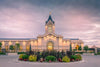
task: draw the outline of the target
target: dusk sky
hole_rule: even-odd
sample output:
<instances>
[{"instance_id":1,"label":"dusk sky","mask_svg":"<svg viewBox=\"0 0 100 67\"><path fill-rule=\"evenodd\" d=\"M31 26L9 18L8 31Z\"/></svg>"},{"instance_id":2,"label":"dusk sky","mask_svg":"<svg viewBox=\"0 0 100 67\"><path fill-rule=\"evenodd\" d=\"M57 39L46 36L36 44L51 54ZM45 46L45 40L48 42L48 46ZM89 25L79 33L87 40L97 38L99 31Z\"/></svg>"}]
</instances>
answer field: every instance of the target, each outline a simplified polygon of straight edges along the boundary
<instances>
[{"instance_id":1,"label":"dusk sky","mask_svg":"<svg viewBox=\"0 0 100 67\"><path fill-rule=\"evenodd\" d=\"M60 34L66 38L78 38L82 40L83 40L85 45L94 45L99 46L100 44L100 0L0 0L0 38L35 38L40 34L44 34L45 32L45 22L47 21L49 14L50 10L52 14L51 13L52 18L55 22L56 34Z\"/></svg>"}]
</instances>

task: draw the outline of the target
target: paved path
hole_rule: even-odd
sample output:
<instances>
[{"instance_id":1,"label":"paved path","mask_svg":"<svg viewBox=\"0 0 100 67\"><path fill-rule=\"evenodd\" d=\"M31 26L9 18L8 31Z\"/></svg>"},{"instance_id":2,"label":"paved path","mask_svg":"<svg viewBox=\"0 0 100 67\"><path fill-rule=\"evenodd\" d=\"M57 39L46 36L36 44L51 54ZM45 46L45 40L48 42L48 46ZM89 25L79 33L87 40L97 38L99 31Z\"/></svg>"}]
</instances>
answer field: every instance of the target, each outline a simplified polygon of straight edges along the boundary
<instances>
[{"instance_id":1,"label":"paved path","mask_svg":"<svg viewBox=\"0 0 100 67\"><path fill-rule=\"evenodd\" d=\"M100 67L100 56L83 56L84 60L80 62L76 62L66 63L45 63L31 62L22 62L15 60L19 57L17 56L0 56L0 67Z\"/></svg>"}]
</instances>

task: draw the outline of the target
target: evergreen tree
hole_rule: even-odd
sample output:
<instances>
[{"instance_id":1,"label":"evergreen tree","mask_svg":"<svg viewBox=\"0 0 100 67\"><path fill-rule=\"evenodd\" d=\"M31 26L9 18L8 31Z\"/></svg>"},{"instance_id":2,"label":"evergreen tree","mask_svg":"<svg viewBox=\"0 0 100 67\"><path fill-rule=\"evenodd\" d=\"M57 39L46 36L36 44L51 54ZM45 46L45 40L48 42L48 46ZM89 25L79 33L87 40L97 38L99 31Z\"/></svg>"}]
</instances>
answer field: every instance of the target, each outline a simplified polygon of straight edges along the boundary
<instances>
[{"instance_id":1,"label":"evergreen tree","mask_svg":"<svg viewBox=\"0 0 100 67\"><path fill-rule=\"evenodd\" d=\"M20 47L20 44L18 43L14 44L16 45L17 51L17 53Z\"/></svg>"},{"instance_id":2,"label":"evergreen tree","mask_svg":"<svg viewBox=\"0 0 100 67\"><path fill-rule=\"evenodd\" d=\"M30 52L31 50L31 44L30 46Z\"/></svg>"},{"instance_id":3,"label":"evergreen tree","mask_svg":"<svg viewBox=\"0 0 100 67\"><path fill-rule=\"evenodd\" d=\"M82 50L82 47L80 46L79 45L78 50Z\"/></svg>"},{"instance_id":4,"label":"evergreen tree","mask_svg":"<svg viewBox=\"0 0 100 67\"><path fill-rule=\"evenodd\" d=\"M2 43L0 41L0 49L2 47Z\"/></svg>"},{"instance_id":5,"label":"evergreen tree","mask_svg":"<svg viewBox=\"0 0 100 67\"><path fill-rule=\"evenodd\" d=\"M70 51L72 51L72 45L70 43Z\"/></svg>"},{"instance_id":6,"label":"evergreen tree","mask_svg":"<svg viewBox=\"0 0 100 67\"><path fill-rule=\"evenodd\" d=\"M0 41L0 50L1 52L2 43Z\"/></svg>"}]
</instances>

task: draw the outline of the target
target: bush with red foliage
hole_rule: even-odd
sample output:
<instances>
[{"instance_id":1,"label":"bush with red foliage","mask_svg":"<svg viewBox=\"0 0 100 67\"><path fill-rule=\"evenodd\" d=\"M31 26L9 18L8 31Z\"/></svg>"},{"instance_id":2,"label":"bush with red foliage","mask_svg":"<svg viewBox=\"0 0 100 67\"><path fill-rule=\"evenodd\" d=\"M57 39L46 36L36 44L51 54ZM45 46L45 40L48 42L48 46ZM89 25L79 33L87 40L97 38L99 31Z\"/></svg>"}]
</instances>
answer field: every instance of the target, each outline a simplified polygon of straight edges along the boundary
<instances>
[{"instance_id":1,"label":"bush with red foliage","mask_svg":"<svg viewBox=\"0 0 100 67\"><path fill-rule=\"evenodd\" d=\"M57 61L62 62L62 59L60 58L57 59L59 60Z\"/></svg>"},{"instance_id":2,"label":"bush with red foliage","mask_svg":"<svg viewBox=\"0 0 100 67\"><path fill-rule=\"evenodd\" d=\"M21 58L19 58L19 60L24 60Z\"/></svg>"},{"instance_id":3,"label":"bush with red foliage","mask_svg":"<svg viewBox=\"0 0 100 67\"><path fill-rule=\"evenodd\" d=\"M24 59L24 61L28 61L28 59Z\"/></svg>"}]
</instances>

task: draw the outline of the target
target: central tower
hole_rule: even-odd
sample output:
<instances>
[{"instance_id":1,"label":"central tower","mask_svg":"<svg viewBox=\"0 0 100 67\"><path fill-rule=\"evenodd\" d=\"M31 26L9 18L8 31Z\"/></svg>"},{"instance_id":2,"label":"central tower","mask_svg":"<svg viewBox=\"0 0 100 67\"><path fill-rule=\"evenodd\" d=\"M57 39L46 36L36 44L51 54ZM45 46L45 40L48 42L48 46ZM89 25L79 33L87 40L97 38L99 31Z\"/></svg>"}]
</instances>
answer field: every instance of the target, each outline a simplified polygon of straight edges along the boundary
<instances>
[{"instance_id":1,"label":"central tower","mask_svg":"<svg viewBox=\"0 0 100 67\"><path fill-rule=\"evenodd\" d=\"M45 24L45 33L48 34L54 34L55 32L55 23L52 19L51 14L50 12L49 17Z\"/></svg>"}]
</instances>

